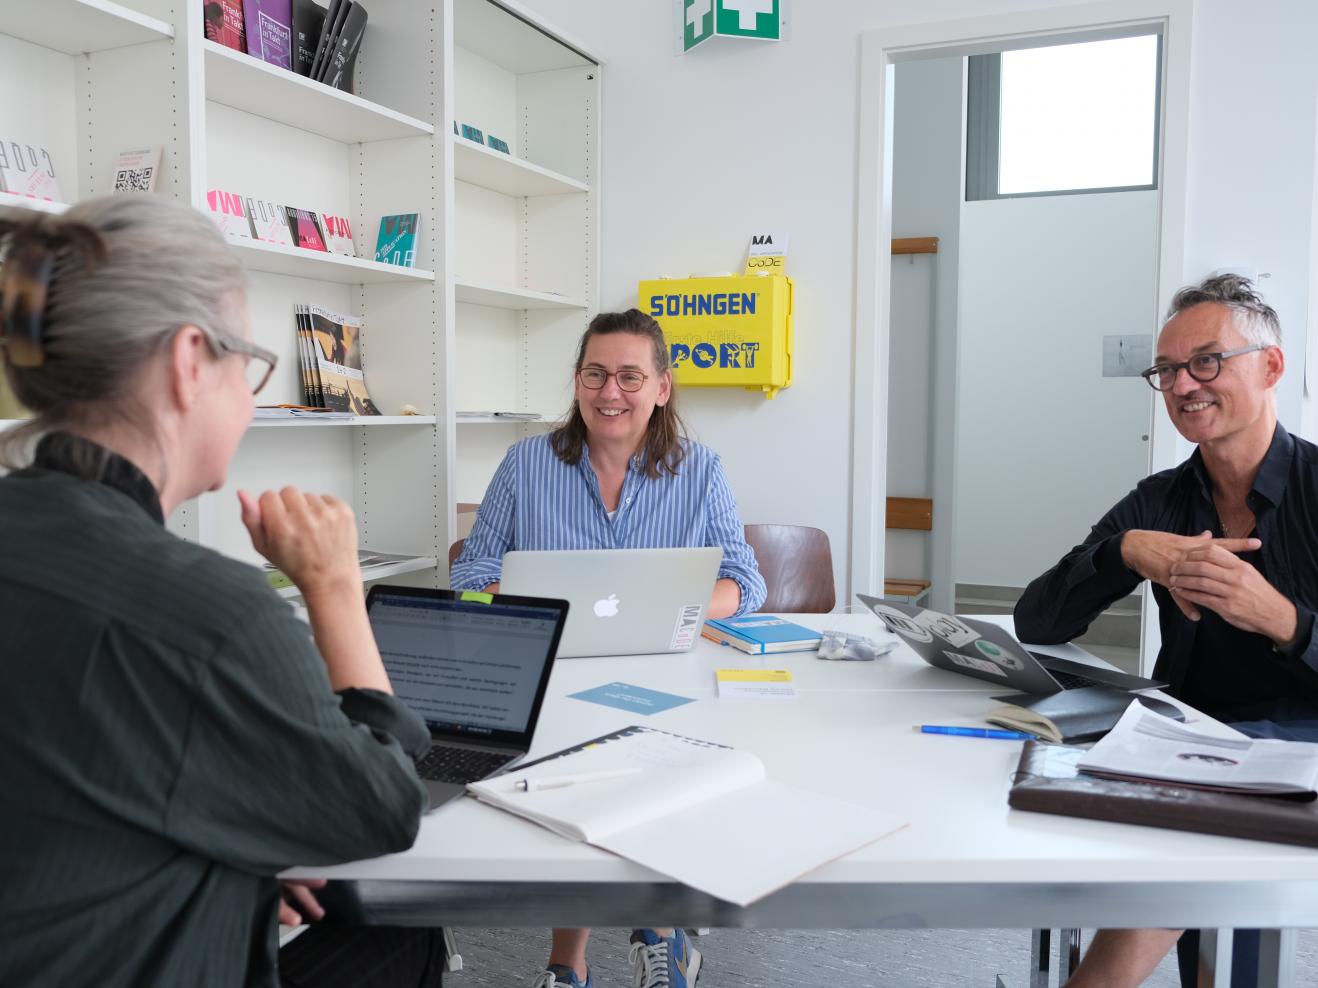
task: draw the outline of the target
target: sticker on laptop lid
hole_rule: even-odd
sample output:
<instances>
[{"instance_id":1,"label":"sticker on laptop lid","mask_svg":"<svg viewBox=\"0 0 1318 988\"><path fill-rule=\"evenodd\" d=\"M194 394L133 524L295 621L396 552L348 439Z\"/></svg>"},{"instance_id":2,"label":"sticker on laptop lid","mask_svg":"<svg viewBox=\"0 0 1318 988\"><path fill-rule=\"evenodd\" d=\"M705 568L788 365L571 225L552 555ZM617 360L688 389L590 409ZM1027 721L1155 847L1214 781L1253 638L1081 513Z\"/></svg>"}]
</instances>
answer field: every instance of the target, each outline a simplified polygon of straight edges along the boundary
<instances>
[{"instance_id":1,"label":"sticker on laptop lid","mask_svg":"<svg viewBox=\"0 0 1318 988\"><path fill-rule=\"evenodd\" d=\"M960 654L952 651L944 650L943 654L953 663L964 668L968 668L1006 678L1006 672L998 665L990 661Z\"/></svg>"},{"instance_id":2,"label":"sticker on laptop lid","mask_svg":"<svg viewBox=\"0 0 1318 988\"><path fill-rule=\"evenodd\" d=\"M984 639L981 639L975 642L975 646L984 656L1000 666L1019 671L1024 668L1024 662L1016 656L1011 654L1001 647Z\"/></svg>"},{"instance_id":3,"label":"sticker on laptop lid","mask_svg":"<svg viewBox=\"0 0 1318 988\"><path fill-rule=\"evenodd\" d=\"M683 651L691 648L700 630L700 618L703 608L702 604L680 605L670 648L673 651Z\"/></svg>"},{"instance_id":4,"label":"sticker on laptop lid","mask_svg":"<svg viewBox=\"0 0 1318 988\"><path fill-rule=\"evenodd\" d=\"M903 612L889 606L881 604L873 604L872 608L875 614L886 623L890 630L922 643L928 643L932 641L932 636L929 631Z\"/></svg>"},{"instance_id":5,"label":"sticker on laptop lid","mask_svg":"<svg viewBox=\"0 0 1318 988\"><path fill-rule=\"evenodd\" d=\"M961 648L980 637L978 633L963 623L954 616L931 611L924 611L913 619L919 625L945 641L954 648Z\"/></svg>"}]
</instances>

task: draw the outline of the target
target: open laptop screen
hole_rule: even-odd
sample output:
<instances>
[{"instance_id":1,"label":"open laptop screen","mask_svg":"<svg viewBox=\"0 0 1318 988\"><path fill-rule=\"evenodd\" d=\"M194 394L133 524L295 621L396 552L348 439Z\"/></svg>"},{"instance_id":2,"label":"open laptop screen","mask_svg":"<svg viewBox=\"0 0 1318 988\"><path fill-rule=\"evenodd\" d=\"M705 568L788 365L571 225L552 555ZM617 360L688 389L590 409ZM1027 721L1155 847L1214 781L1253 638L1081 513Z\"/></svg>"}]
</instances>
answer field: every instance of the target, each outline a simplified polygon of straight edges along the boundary
<instances>
[{"instance_id":1,"label":"open laptop screen","mask_svg":"<svg viewBox=\"0 0 1318 988\"><path fill-rule=\"evenodd\" d=\"M425 719L432 731L475 738L512 739L526 735L544 689L564 609L531 603L473 602L455 599L445 592L383 592L376 587L369 599L370 622L396 696Z\"/></svg>"}]
</instances>

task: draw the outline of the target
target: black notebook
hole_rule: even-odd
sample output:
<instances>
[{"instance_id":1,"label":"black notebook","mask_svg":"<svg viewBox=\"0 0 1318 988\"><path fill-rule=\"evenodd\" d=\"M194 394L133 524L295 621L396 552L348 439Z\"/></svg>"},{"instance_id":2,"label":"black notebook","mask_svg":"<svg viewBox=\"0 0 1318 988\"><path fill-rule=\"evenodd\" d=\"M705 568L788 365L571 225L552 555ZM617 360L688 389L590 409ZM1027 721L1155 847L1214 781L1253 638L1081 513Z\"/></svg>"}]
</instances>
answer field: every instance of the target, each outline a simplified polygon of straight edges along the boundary
<instances>
[{"instance_id":1,"label":"black notebook","mask_svg":"<svg viewBox=\"0 0 1318 988\"><path fill-rule=\"evenodd\" d=\"M989 712L985 719L990 723L1031 734L1048 741L1073 743L1096 740L1113 728L1131 703L1136 700L1157 713L1183 722L1185 716L1172 704L1154 697L1136 695L1106 685L1065 690L1045 696L1030 694L1013 694L993 697L1004 704Z\"/></svg>"}]
</instances>

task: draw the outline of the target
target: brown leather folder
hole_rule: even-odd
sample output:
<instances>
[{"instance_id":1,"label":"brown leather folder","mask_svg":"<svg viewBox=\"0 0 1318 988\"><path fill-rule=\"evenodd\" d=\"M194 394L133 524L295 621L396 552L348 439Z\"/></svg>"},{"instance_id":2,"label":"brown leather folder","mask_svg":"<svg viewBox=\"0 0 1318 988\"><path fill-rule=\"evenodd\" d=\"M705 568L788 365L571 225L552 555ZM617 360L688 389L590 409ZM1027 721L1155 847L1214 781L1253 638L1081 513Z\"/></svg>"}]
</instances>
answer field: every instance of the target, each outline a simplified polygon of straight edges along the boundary
<instances>
[{"instance_id":1,"label":"brown leather folder","mask_svg":"<svg viewBox=\"0 0 1318 988\"><path fill-rule=\"evenodd\" d=\"M1084 748L1030 742L1025 743L1009 796L1009 805L1015 809L1300 845L1318 847L1318 802L1302 802L1283 798L1210 792L1165 784L1108 780L1079 774L1075 766L1085 753Z\"/></svg>"}]
</instances>

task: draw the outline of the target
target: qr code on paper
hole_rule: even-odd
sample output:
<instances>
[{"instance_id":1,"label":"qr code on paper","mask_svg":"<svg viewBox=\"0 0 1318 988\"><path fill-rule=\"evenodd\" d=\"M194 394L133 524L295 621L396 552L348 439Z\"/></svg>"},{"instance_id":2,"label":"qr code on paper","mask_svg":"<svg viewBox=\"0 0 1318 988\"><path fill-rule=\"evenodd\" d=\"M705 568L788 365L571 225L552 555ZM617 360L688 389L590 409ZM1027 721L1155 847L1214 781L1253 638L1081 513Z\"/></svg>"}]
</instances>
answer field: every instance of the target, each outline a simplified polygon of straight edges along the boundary
<instances>
[{"instance_id":1,"label":"qr code on paper","mask_svg":"<svg viewBox=\"0 0 1318 988\"><path fill-rule=\"evenodd\" d=\"M113 188L113 192L146 192L151 190L155 169L151 166L134 169L121 169L116 172Z\"/></svg>"}]
</instances>

